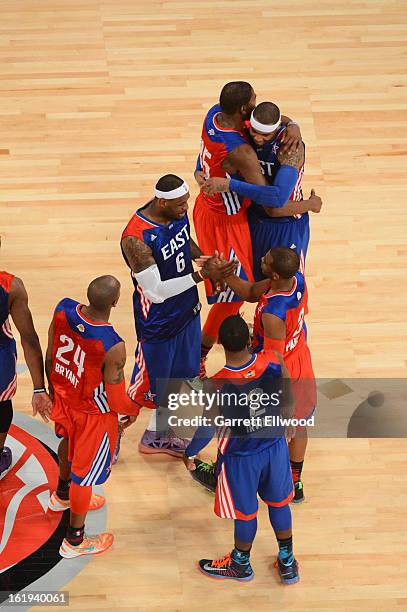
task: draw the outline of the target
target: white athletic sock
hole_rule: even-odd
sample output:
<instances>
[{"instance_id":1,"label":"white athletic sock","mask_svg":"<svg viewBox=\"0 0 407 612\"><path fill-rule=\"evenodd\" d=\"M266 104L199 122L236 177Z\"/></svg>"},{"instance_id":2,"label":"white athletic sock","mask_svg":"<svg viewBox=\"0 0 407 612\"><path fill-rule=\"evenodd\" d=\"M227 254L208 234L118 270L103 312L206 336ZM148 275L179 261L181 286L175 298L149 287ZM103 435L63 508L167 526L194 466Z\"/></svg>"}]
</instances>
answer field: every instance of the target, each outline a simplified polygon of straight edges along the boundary
<instances>
[{"instance_id":1,"label":"white athletic sock","mask_svg":"<svg viewBox=\"0 0 407 612\"><path fill-rule=\"evenodd\" d=\"M151 415L149 425L148 423L147 430L149 431L156 432L157 430L157 421L156 417L157 415L157 411L156 409L152 409L151 411Z\"/></svg>"}]
</instances>

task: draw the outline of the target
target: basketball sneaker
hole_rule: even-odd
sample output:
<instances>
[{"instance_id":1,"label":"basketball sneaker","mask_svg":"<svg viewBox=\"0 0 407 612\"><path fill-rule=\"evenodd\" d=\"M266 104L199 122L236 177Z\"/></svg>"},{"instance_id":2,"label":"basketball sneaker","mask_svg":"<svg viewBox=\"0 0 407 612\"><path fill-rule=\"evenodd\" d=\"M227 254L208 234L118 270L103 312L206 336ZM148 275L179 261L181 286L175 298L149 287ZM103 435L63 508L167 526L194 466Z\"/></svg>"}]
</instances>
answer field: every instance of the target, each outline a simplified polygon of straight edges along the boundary
<instances>
[{"instance_id":1,"label":"basketball sneaker","mask_svg":"<svg viewBox=\"0 0 407 612\"><path fill-rule=\"evenodd\" d=\"M57 512L64 511L70 508L70 500L63 500L59 498L56 492L53 492L49 500L48 507L51 511ZM105 498L100 495L92 493L89 508L88 510L91 511L100 509L105 503Z\"/></svg>"},{"instance_id":2,"label":"basketball sneaker","mask_svg":"<svg viewBox=\"0 0 407 612\"><path fill-rule=\"evenodd\" d=\"M300 480L294 483L294 495L292 501L293 504L302 503L305 499L303 489L303 484L301 480Z\"/></svg>"},{"instance_id":3,"label":"basketball sneaker","mask_svg":"<svg viewBox=\"0 0 407 612\"><path fill-rule=\"evenodd\" d=\"M6 447L4 447L2 452L0 456L0 474L1 474L10 468L12 461L12 453L10 448Z\"/></svg>"},{"instance_id":4,"label":"basketball sneaker","mask_svg":"<svg viewBox=\"0 0 407 612\"><path fill-rule=\"evenodd\" d=\"M64 539L59 550L59 554L64 558L69 559L85 555L94 554L101 554L110 548L114 539L113 534L107 533L103 533L91 536L85 534L82 543L76 546L71 545L64 537Z\"/></svg>"},{"instance_id":5,"label":"basketball sneaker","mask_svg":"<svg viewBox=\"0 0 407 612\"><path fill-rule=\"evenodd\" d=\"M245 564L241 564L234 561L230 553L221 558L212 560L206 559L199 560L199 567L200 571L211 578L220 579L230 579L240 581L251 581L254 577L254 572L249 562Z\"/></svg>"},{"instance_id":6,"label":"basketball sneaker","mask_svg":"<svg viewBox=\"0 0 407 612\"><path fill-rule=\"evenodd\" d=\"M216 470L216 462L212 462L208 463L203 461L199 459L195 459L194 462L196 466L196 469L190 472L193 479L200 484L210 492L215 492L217 483Z\"/></svg>"},{"instance_id":7,"label":"basketball sneaker","mask_svg":"<svg viewBox=\"0 0 407 612\"><path fill-rule=\"evenodd\" d=\"M163 434L158 434L152 431L146 430L143 435L138 447L140 453L151 454L166 454L177 457L182 458L183 454L190 441L179 438L170 432L167 432Z\"/></svg>"},{"instance_id":8,"label":"basketball sneaker","mask_svg":"<svg viewBox=\"0 0 407 612\"><path fill-rule=\"evenodd\" d=\"M298 563L292 555L288 563L283 561L278 557L276 563L275 561L274 567L277 568L282 583L288 585L297 583L300 579L298 568Z\"/></svg>"}]
</instances>

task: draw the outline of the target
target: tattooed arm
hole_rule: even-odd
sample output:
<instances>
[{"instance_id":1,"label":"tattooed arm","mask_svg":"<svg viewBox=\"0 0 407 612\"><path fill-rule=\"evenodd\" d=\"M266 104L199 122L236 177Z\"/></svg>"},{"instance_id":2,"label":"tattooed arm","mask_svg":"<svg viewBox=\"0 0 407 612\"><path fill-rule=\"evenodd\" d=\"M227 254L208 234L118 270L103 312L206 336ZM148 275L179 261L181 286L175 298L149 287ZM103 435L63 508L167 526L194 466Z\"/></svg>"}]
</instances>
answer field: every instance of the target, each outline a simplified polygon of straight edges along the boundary
<instances>
[{"instance_id":1,"label":"tattooed arm","mask_svg":"<svg viewBox=\"0 0 407 612\"><path fill-rule=\"evenodd\" d=\"M126 352L124 342L119 342L107 352L103 368L103 379L105 386L109 406L111 411L130 416L137 416L140 410L140 406L131 400L126 391L124 372L124 368L126 361Z\"/></svg>"},{"instance_id":2,"label":"tattooed arm","mask_svg":"<svg viewBox=\"0 0 407 612\"><path fill-rule=\"evenodd\" d=\"M143 291L147 299L154 303L161 303L169 298L182 293L202 281L207 277L217 281L234 272L235 266L234 262L219 262L215 256L207 260L203 265L200 272L195 272L172 278L165 280L161 279L160 272L156 263L153 257L152 250L139 239L134 236L128 236L122 240L122 247L129 266L130 266L136 279ZM196 257L201 255L197 245Z\"/></svg>"}]
</instances>

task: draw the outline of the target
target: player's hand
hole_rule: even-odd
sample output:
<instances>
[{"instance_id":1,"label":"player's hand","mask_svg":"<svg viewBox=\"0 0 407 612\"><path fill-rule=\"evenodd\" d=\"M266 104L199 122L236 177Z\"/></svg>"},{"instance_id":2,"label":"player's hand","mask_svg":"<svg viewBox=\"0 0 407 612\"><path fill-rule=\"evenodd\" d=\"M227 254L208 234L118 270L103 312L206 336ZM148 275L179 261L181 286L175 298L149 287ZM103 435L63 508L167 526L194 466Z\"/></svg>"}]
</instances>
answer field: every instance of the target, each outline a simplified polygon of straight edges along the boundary
<instances>
[{"instance_id":1,"label":"player's hand","mask_svg":"<svg viewBox=\"0 0 407 612\"><path fill-rule=\"evenodd\" d=\"M228 192L230 184L230 178L214 177L206 180L201 187L201 191L207 195L213 195L217 193L224 192Z\"/></svg>"},{"instance_id":2,"label":"player's hand","mask_svg":"<svg viewBox=\"0 0 407 612\"><path fill-rule=\"evenodd\" d=\"M282 152L295 152L298 148L299 145L302 140L301 132L299 126L295 124L290 124L292 125L287 126L283 133L281 140L282 146L281 148Z\"/></svg>"},{"instance_id":3,"label":"player's hand","mask_svg":"<svg viewBox=\"0 0 407 612\"><path fill-rule=\"evenodd\" d=\"M128 415L120 417L119 426L120 431L121 429L122 435L124 435L124 431L129 427L137 420L137 416L126 416Z\"/></svg>"},{"instance_id":4,"label":"player's hand","mask_svg":"<svg viewBox=\"0 0 407 612\"><path fill-rule=\"evenodd\" d=\"M316 213L320 213L322 206L322 199L317 195L316 194L314 189L312 189L310 194L309 203L309 211Z\"/></svg>"},{"instance_id":5,"label":"player's hand","mask_svg":"<svg viewBox=\"0 0 407 612\"><path fill-rule=\"evenodd\" d=\"M197 169L194 174L195 179L198 184L200 188L206 183L206 179L205 174L203 171L198 171Z\"/></svg>"},{"instance_id":6,"label":"player's hand","mask_svg":"<svg viewBox=\"0 0 407 612\"><path fill-rule=\"evenodd\" d=\"M204 265L201 269L202 275L215 281L219 281L225 278L234 274L237 268L237 262L234 260L223 260L219 257L215 255L206 261Z\"/></svg>"},{"instance_id":7,"label":"player's hand","mask_svg":"<svg viewBox=\"0 0 407 612\"><path fill-rule=\"evenodd\" d=\"M32 415L35 416L39 413L44 422L48 423L50 418L51 413L52 403L47 393L43 392L44 393L34 393L32 397L32 408L33 410Z\"/></svg>"},{"instance_id":8,"label":"player's hand","mask_svg":"<svg viewBox=\"0 0 407 612\"><path fill-rule=\"evenodd\" d=\"M193 471L197 468L193 459L189 459L184 453L183 460L183 461L188 471Z\"/></svg>"}]
</instances>

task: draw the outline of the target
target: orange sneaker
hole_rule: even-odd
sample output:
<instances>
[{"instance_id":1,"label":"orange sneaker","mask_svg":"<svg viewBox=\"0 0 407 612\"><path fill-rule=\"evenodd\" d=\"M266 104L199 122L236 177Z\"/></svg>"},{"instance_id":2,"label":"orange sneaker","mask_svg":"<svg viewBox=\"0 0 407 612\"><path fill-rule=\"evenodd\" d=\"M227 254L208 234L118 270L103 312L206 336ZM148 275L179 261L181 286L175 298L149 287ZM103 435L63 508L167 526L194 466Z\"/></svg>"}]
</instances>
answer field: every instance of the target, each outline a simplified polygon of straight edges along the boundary
<instances>
[{"instance_id":1,"label":"orange sneaker","mask_svg":"<svg viewBox=\"0 0 407 612\"><path fill-rule=\"evenodd\" d=\"M51 496L48 504L48 508L52 511L57 512L63 511L70 508L70 500L62 500L58 497L56 492L53 492ZM98 510L104 505L106 500L103 496L96 494L92 493L89 507L89 511Z\"/></svg>"},{"instance_id":2,"label":"orange sneaker","mask_svg":"<svg viewBox=\"0 0 407 612\"><path fill-rule=\"evenodd\" d=\"M81 544L74 546L72 545L64 538L59 550L59 554L64 558L69 559L85 555L94 554L100 554L106 551L112 546L114 538L113 534L105 532L100 534L90 536L85 534L84 538Z\"/></svg>"}]
</instances>

